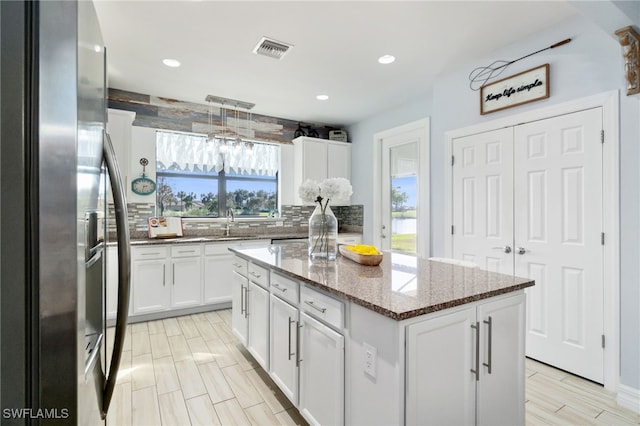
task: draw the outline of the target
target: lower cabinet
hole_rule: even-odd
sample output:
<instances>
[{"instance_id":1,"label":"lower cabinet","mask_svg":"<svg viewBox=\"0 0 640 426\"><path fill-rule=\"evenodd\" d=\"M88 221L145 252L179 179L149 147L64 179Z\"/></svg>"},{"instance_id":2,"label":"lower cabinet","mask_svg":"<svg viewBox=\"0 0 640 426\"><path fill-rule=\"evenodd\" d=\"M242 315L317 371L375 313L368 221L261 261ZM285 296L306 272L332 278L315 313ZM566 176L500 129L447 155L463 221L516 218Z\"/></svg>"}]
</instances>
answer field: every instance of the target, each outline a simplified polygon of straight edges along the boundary
<instances>
[{"instance_id":1,"label":"lower cabinet","mask_svg":"<svg viewBox=\"0 0 640 426\"><path fill-rule=\"evenodd\" d=\"M320 425L344 425L344 337L327 326L312 318L305 313L300 313L300 363L299 372L300 378L299 403L298 407L300 412L311 424Z\"/></svg>"},{"instance_id":2,"label":"lower cabinet","mask_svg":"<svg viewBox=\"0 0 640 426\"><path fill-rule=\"evenodd\" d=\"M132 286L132 315L145 314L178 308L182 308L200 305L202 301L201 283L202 277L201 251L199 245L188 246L180 245L179 247L155 246L135 247L133 251Z\"/></svg>"},{"instance_id":3,"label":"lower cabinet","mask_svg":"<svg viewBox=\"0 0 640 426\"><path fill-rule=\"evenodd\" d=\"M299 316L299 312L297 308L293 306L272 294L270 297L270 373L271 377L285 395L296 407L298 403L298 380L299 350L298 346Z\"/></svg>"},{"instance_id":4,"label":"lower cabinet","mask_svg":"<svg viewBox=\"0 0 640 426\"><path fill-rule=\"evenodd\" d=\"M232 274L232 264L234 256L228 249L229 245L226 243L206 243L204 249L204 274L203 278L204 286L204 298L203 303L207 304L222 303L231 301L233 275Z\"/></svg>"},{"instance_id":5,"label":"lower cabinet","mask_svg":"<svg viewBox=\"0 0 640 426\"><path fill-rule=\"evenodd\" d=\"M248 281L246 277L235 271L233 271L232 290L232 330L234 334L246 348L248 341L248 326L247 303Z\"/></svg>"},{"instance_id":6,"label":"lower cabinet","mask_svg":"<svg viewBox=\"0 0 640 426\"><path fill-rule=\"evenodd\" d=\"M248 287L247 305L248 325L248 342L247 349L261 366L268 372L269 366L269 292L255 283L250 281Z\"/></svg>"},{"instance_id":7,"label":"lower cabinet","mask_svg":"<svg viewBox=\"0 0 640 426\"><path fill-rule=\"evenodd\" d=\"M524 329L524 294L485 302L406 326L406 425L426 424L463 424L467 425L524 424Z\"/></svg>"}]
</instances>

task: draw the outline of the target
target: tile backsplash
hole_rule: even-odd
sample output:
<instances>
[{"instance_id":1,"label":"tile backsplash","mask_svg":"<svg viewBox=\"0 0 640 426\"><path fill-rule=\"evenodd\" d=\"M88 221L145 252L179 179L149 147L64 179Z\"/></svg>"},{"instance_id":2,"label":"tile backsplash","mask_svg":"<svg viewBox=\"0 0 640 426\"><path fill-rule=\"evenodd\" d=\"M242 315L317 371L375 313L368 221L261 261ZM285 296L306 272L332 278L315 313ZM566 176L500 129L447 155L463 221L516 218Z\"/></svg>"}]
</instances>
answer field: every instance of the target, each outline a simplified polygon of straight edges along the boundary
<instances>
[{"instance_id":1,"label":"tile backsplash","mask_svg":"<svg viewBox=\"0 0 640 426\"><path fill-rule=\"evenodd\" d=\"M242 218L230 223L231 234L239 236L246 235L292 234L306 234L308 229L308 219L316 206L283 205L278 218L242 220ZM155 214L155 203L128 203L129 228L132 239L148 238L148 231L147 218ZM338 219L340 232L362 232L364 210L363 205L351 205L349 206L331 206L332 210ZM225 234L226 221L219 220L187 218L183 220L184 236L217 236ZM110 203L109 208L108 231L111 238L115 235L114 206Z\"/></svg>"}]
</instances>

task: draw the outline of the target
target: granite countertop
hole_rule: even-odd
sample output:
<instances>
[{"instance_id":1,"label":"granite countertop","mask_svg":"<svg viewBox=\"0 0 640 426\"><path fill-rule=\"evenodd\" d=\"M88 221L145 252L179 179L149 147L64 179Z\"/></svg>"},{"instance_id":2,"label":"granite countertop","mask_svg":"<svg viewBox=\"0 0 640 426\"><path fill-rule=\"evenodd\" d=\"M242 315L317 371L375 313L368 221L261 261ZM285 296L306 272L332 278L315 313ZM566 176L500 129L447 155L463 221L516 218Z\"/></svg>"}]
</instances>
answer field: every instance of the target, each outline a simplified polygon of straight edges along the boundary
<instances>
[{"instance_id":1,"label":"granite countertop","mask_svg":"<svg viewBox=\"0 0 640 426\"><path fill-rule=\"evenodd\" d=\"M171 238L138 238L130 240L130 245L135 246L144 245L167 244L183 244L207 242L226 242L245 241L260 240L283 239L294 239L307 238L308 234L267 234L263 235L257 235L205 236L187 236ZM116 245L117 241L109 241L107 245Z\"/></svg>"},{"instance_id":2,"label":"granite countertop","mask_svg":"<svg viewBox=\"0 0 640 426\"><path fill-rule=\"evenodd\" d=\"M385 252L382 263L378 266L364 266L340 256L334 261L308 259L306 243L290 243L278 245L259 245L240 247L230 247L231 251L242 257L304 282L396 320L402 320L526 288L535 284L533 280L485 271L478 268L471 268L418 258L414 256Z\"/></svg>"}]
</instances>

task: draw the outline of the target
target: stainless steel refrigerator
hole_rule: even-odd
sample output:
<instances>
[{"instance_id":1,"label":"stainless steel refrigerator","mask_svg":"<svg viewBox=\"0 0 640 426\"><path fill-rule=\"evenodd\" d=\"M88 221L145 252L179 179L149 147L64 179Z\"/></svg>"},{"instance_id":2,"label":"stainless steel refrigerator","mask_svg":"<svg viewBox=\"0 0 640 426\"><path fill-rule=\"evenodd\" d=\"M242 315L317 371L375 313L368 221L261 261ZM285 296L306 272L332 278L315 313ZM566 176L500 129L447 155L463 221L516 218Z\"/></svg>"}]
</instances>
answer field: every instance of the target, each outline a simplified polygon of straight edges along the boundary
<instances>
[{"instance_id":1,"label":"stainless steel refrigerator","mask_svg":"<svg viewBox=\"0 0 640 426\"><path fill-rule=\"evenodd\" d=\"M84 425L103 424L113 394L126 326L129 278L128 229L126 225L126 206L112 146L105 131L106 109L106 54L93 4L88 1L0 1L0 197L0 424L73 424ZM116 215L119 270L118 314L112 353L107 356L105 327L106 191L110 179Z\"/></svg>"}]
</instances>

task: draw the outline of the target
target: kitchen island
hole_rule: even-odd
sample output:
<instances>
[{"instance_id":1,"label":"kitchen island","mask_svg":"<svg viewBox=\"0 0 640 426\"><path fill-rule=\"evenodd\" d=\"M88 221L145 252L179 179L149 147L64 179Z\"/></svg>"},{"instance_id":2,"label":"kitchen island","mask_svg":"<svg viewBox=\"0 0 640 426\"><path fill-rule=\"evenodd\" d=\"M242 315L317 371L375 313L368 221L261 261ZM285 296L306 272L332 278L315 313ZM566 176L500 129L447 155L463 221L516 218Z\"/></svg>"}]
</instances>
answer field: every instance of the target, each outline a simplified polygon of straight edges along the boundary
<instances>
[{"instance_id":1,"label":"kitchen island","mask_svg":"<svg viewBox=\"0 0 640 426\"><path fill-rule=\"evenodd\" d=\"M334 261L310 260L304 243L229 248L235 254L233 294L233 330L248 350L311 424L524 424L524 347L525 319L524 288L535 284L531 280L388 252L379 266L363 266L341 256Z\"/></svg>"}]
</instances>

